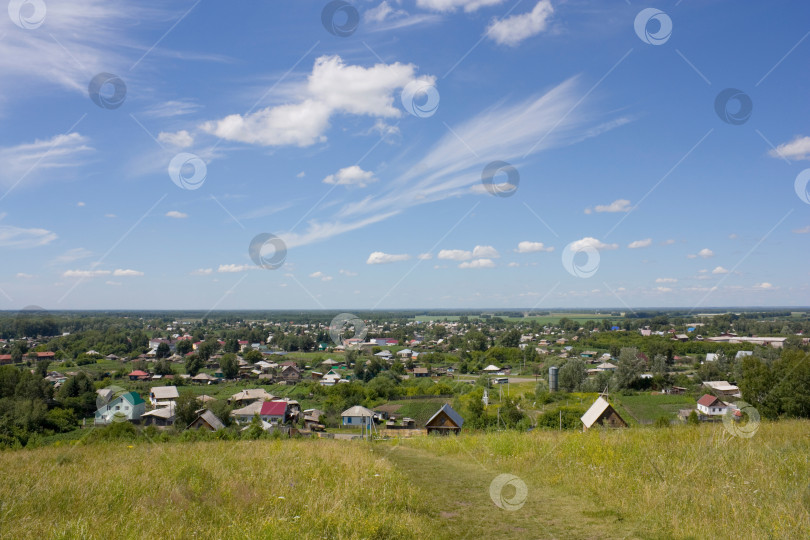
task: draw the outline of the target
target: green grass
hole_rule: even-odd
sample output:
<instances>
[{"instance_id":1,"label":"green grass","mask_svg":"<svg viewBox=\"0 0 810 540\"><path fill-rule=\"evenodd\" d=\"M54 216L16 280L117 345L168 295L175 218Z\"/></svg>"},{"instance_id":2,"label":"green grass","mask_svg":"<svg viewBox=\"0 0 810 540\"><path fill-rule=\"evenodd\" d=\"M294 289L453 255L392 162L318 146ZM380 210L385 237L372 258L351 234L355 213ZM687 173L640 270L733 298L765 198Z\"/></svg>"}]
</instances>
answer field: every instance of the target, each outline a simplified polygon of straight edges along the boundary
<instances>
[{"instance_id":1,"label":"green grass","mask_svg":"<svg viewBox=\"0 0 810 540\"><path fill-rule=\"evenodd\" d=\"M391 410L395 408L397 409L390 413L394 415L399 419L406 417L413 418L418 426L423 426L431 416L437 412L442 405L452 400L445 398L427 398L425 399L397 400L390 401L385 404L384 410Z\"/></svg>"},{"instance_id":2,"label":"green grass","mask_svg":"<svg viewBox=\"0 0 810 540\"><path fill-rule=\"evenodd\" d=\"M113 442L86 445L61 442L57 446L0 453L0 536L7 538L141 538L155 536L174 538L560 538L808 538L810 532L810 421L763 422L752 438L733 438L721 424L572 432L551 431L478 433L373 443L335 440L221 441L187 443ZM498 508L491 497L493 482L502 474L514 475L520 481L494 490L495 500L516 503L511 512ZM518 498L520 482L526 487L525 496Z\"/></svg>"},{"instance_id":3,"label":"green grass","mask_svg":"<svg viewBox=\"0 0 810 540\"><path fill-rule=\"evenodd\" d=\"M611 395L610 399L621 415L627 412L632 419L641 424L651 423L661 416L665 416L674 419L679 409L695 408L696 402L694 398L688 395L665 395L639 394L637 395Z\"/></svg>"}]
</instances>

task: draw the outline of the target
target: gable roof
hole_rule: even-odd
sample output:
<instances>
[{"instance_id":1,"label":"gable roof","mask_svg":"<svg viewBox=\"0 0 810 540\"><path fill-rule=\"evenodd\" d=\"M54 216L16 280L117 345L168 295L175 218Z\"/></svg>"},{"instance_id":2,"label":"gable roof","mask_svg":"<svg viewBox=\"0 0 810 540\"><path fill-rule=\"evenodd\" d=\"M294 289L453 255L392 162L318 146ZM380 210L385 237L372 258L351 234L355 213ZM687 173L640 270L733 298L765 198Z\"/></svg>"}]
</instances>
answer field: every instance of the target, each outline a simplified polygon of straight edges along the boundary
<instances>
[{"instance_id":1,"label":"gable roof","mask_svg":"<svg viewBox=\"0 0 810 540\"><path fill-rule=\"evenodd\" d=\"M172 419L175 415L173 407L162 407L143 413L142 417L152 416L153 417L158 417L166 419Z\"/></svg>"},{"instance_id":2,"label":"gable roof","mask_svg":"<svg viewBox=\"0 0 810 540\"><path fill-rule=\"evenodd\" d=\"M233 410L231 413L232 416L252 416L260 412L263 404L263 402L259 401L255 401L246 406L242 408Z\"/></svg>"},{"instance_id":3,"label":"gable roof","mask_svg":"<svg viewBox=\"0 0 810 540\"><path fill-rule=\"evenodd\" d=\"M245 389L231 396L231 401L251 400L258 399L269 400L273 399L274 396L262 388L255 388L251 389Z\"/></svg>"},{"instance_id":4,"label":"gable roof","mask_svg":"<svg viewBox=\"0 0 810 540\"><path fill-rule=\"evenodd\" d=\"M175 399L179 398L179 394L176 386L151 387L151 393L154 399Z\"/></svg>"},{"instance_id":5,"label":"gable roof","mask_svg":"<svg viewBox=\"0 0 810 540\"><path fill-rule=\"evenodd\" d=\"M128 392L121 395L120 397L128 401L134 406L143 403L145 403L138 393L134 392Z\"/></svg>"},{"instance_id":6,"label":"gable roof","mask_svg":"<svg viewBox=\"0 0 810 540\"><path fill-rule=\"evenodd\" d=\"M362 406L356 405L344 411L341 415L342 417L346 416L353 417L373 417L374 413L370 410Z\"/></svg>"},{"instance_id":7,"label":"gable roof","mask_svg":"<svg viewBox=\"0 0 810 540\"><path fill-rule=\"evenodd\" d=\"M463 418L448 404L444 404L426 423L428 426L439 414L443 412L460 428L461 428L464 422Z\"/></svg>"},{"instance_id":8,"label":"gable roof","mask_svg":"<svg viewBox=\"0 0 810 540\"><path fill-rule=\"evenodd\" d=\"M205 410L204 412L199 415L197 419L202 419L210 426L215 430L224 429L225 427L221 420L209 410Z\"/></svg>"},{"instance_id":9,"label":"gable roof","mask_svg":"<svg viewBox=\"0 0 810 540\"><path fill-rule=\"evenodd\" d=\"M140 370L135 370L128 374L128 376L144 376L149 374L144 371Z\"/></svg>"},{"instance_id":10,"label":"gable roof","mask_svg":"<svg viewBox=\"0 0 810 540\"><path fill-rule=\"evenodd\" d=\"M600 396L597 399L581 418L581 420L586 427L586 428L590 428L610 406L609 402Z\"/></svg>"},{"instance_id":11,"label":"gable roof","mask_svg":"<svg viewBox=\"0 0 810 540\"><path fill-rule=\"evenodd\" d=\"M725 404L715 396L709 394L705 394L698 400L697 404L705 407L709 407L713 406L717 402L719 402L721 406L725 406Z\"/></svg>"},{"instance_id":12,"label":"gable roof","mask_svg":"<svg viewBox=\"0 0 810 540\"><path fill-rule=\"evenodd\" d=\"M284 416L286 412L287 407L287 403L283 401L265 401L262 405L260 411L260 415L265 416Z\"/></svg>"}]
</instances>

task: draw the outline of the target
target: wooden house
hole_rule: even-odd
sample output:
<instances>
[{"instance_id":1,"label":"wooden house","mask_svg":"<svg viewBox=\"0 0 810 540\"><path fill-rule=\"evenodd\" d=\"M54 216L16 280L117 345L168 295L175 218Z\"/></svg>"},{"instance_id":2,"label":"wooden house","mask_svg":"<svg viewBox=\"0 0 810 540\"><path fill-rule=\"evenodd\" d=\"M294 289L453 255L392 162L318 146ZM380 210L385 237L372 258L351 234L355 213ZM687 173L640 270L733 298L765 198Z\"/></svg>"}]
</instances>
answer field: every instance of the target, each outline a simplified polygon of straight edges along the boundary
<instances>
[{"instance_id":1,"label":"wooden house","mask_svg":"<svg viewBox=\"0 0 810 540\"><path fill-rule=\"evenodd\" d=\"M207 429L210 431L217 431L225 428L224 424L209 410L204 411L187 427L197 429L202 428Z\"/></svg>"},{"instance_id":2,"label":"wooden house","mask_svg":"<svg viewBox=\"0 0 810 540\"><path fill-rule=\"evenodd\" d=\"M609 427L628 427L627 424L616 411L608 402L604 397L600 396L592 405L581 418L583 425L583 430L589 429L597 425Z\"/></svg>"},{"instance_id":3,"label":"wooden house","mask_svg":"<svg viewBox=\"0 0 810 540\"><path fill-rule=\"evenodd\" d=\"M449 404L445 404L427 421L425 425L428 434L435 433L439 434L460 433L464 420Z\"/></svg>"}]
</instances>

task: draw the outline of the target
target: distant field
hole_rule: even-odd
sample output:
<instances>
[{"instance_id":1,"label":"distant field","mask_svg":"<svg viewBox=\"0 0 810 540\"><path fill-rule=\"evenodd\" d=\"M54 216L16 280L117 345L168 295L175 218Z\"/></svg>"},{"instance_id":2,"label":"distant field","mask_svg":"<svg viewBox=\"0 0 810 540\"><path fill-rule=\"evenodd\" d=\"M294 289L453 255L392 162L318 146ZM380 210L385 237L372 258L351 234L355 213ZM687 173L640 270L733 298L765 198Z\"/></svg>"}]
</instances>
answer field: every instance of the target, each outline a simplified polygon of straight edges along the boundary
<instances>
[{"instance_id":1,"label":"distant field","mask_svg":"<svg viewBox=\"0 0 810 540\"><path fill-rule=\"evenodd\" d=\"M624 415L623 410L630 412L631 418L642 424L651 423L661 416L665 416L671 419L675 418L679 409L690 408L695 408L696 402L692 396L684 395L662 395L641 394L637 395L612 395L611 399L618 408L620 415Z\"/></svg>"}]
</instances>

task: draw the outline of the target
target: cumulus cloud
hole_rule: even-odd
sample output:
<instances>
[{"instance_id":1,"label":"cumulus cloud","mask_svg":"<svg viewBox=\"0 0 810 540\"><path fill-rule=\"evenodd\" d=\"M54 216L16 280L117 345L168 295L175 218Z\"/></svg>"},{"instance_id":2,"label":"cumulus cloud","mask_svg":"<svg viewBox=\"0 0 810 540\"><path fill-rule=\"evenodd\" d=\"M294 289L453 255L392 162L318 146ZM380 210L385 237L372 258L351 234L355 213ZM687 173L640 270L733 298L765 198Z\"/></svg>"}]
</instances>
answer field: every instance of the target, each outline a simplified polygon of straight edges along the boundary
<instances>
[{"instance_id":1,"label":"cumulus cloud","mask_svg":"<svg viewBox=\"0 0 810 540\"><path fill-rule=\"evenodd\" d=\"M774 288L774 287L771 283L767 282L761 282L763 283L756 284L754 285L754 289L761 290L769 290Z\"/></svg>"},{"instance_id":2,"label":"cumulus cloud","mask_svg":"<svg viewBox=\"0 0 810 540\"><path fill-rule=\"evenodd\" d=\"M656 289L655 290L659 292L671 292L672 290L672 288L668 287L656 287Z\"/></svg>"},{"instance_id":3,"label":"cumulus cloud","mask_svg":"<svg viewBox=\"0 0 810 540\"><path fill-rule=\"evenodd\" d=\"M518 253L550 252L554 251L554 247L546 247L543 242L521 241L518 246L514 251Z\"/></svg>"},{"instance_id":4,"label":"cumulus cloud","mask_svg":"<svg viewBox=\"0 0 810 540\"><path fill-rule=\"evenodd\" d=\"M769 156L777 158L783 158L797 160L805 160L810 159L810 137L798 135L792 141L778 145L776 148L769 151Z\"/></svg>"},{"instance_id":5,"label":"cumulus cloud","mask_svg":"<svg viewBox=\"0 0 810 540\"><path fill-rule=\"evenodd\" d=\"M132 277L143 276L145 272L128 269L117 269L113 272L113 276L120 277Z\"/></svg>"},{"instance_id":6,"label":"cumulus cloud","mask_svg":"<svg viewBox=\"0 0 810 540\"><path fill-rule=\"evenodd\" d=\"M572 242L570 246L571 250L576 251L581 251L586 249L607 250L613 250L618 249L619 245L615 243L611 244L606 244L595 238L591 237L585 237L585 238Z\"/></svg>"},{"instance_id":7,"label":"cumulus cloud","mask_svg":"<svg viewBox=\"0 0 810 540\"><path fill-rule=\"evenodd\" d=\"M675 278L658 278L654 281L657 283L676 283L678 280Z\"/></svg>"},{"instance_id":8,"label":"cumulus cloud","mask_svg":"<svg viewBox=\"0 0 810 540\"><path fill-rule=\"evenodd\" d=\"M508 267L519 267L520 265L519 263L515 262L510 262L509 264L508 262Z\"/></svg>"},{"instance_id":9,"label":"cumulus cloud","mask_svg":"<svg viewBox=\"0 0 810 540\"><path fill-rule=\"evenodd\" d=\"M322 281L327 282L332 280L333 278L331 276L327 275L320 271L317 271L310 274L309 275L310 278L315 279L319 279Z\"/></svg>"},{"instance_id":10,"label":"cumulus cloud","mask_svg":"<svg viewBox=\"0 0 810 540\"><path fill-rule=\"evenodd\" d=\"M440 251L437 256L438 259L461 261L467 261L476 258L484 258L488 259L501 257L498 252L493 246L476 246L472 251L455 249L449 250L445 249Z\"/></svg>"},{"instance_id":11,"label":"cumulus cloud","mask_svg":"<svg viewBox=\"0 0 810 540\"><path fill-rule=\"evenodd\" d=\"M674 239L668 239L660 243L664 246L670 245L672 245L676 242L675 241Z\"/></svg>"},{"instance_id":12,"label":"cumulus cloud","mask_svg":"<svg viewBox=\"0 0 810 540\"><path fill-rule=\"evenodd\" d=\"M209 275L213 273L213 269L211 268L200 268L202 269L197 269L191 272L192 275Z\"/></svg>"},{"instance_id":13,"label":"cumulus cloud","mask_svg":"<svg viewBox=\"0 0 810 540\"><path fill-rule=\"evenodd\" d=\"M495 263L491 259L485 258L480 259L476 259L471 261L466 261L459 264L458 268L464 269L481 268L495 268Z\"/></svg>"},{"instance_id":14,"label":"cumulus cloud","mask_svg":"<svg viewBox=\"0 0 810 540\"><path fill-rule=\"evenodd\" d=\"M530 12L509 16L499 20L495 20L487 27L486 36L499 44L514 46L526 39L542 32L547 29L550 18L554 10L549 0L540 0Z\"/></svg>"},{"instance_id":15,"label":"cumulus cloud","mask_svg":"<svg viewBox=\"0 0 810 540\"><path fill-rule=\"evenodd\" d=\"M633 249L644 248L649 247L652 243L651 237L646 239L633 241L628 246L628 248Z\"/></svg>"},{"instance_id":16,"label":"cumulus cloud","mask_svg":"<svg viewBox=\"0 0 810 540\"><path fill-rule=\"evenodd\" d=\"M406 254L387 254L383 252L378 251L370 254L365 264L384 264L403 261L410 259L410 255Z\"/></svg>"},{"instance_id":17,"label":"cumulus cloud","mask_svg":"<svg viewBox=\"0 0 810 540\"><path fill-rule=\"evenodd\" d=\"M339 272L342 275L349 277L354 277L358 275L356 272L353 272L348 270L340 269Z\"/></svg>"},{"instance_id":18,"label":"cumulus cloud","mask_svg":"<svg viewBox=\"0 0 810 540\"><path fill-rule=\"evenodd\" d=\"M698 254L701 258L709 258L714 256L714 252L708 248L704 248L699 251Z\"/></svg>"},{"instance_id":19,"label":"cumulus cloud","mask_svg":"<svg viewBox=\"0 0 810 540\"><path fill-rule=\"evenodd\" d=\"M419 260L429 260L433 257L431 253L422 253L417 256L418 261Z\"/></svg>"},{"instance_id":20,"label":"cumulus cloud","mask_svg":"<svg viewBox=\"0 0 810 540\"><path fill-rule=\"evenodd\" d=\"M172 211L168 211L165 215L167 217L179 219L187 218L188 214L179 211L173 210Z\"/></svg>"},{"instance_id":21,"label":"cumulus cloud","mask_svg":"<svg viewBox=\"0 0 810 540\"><path fill-rule=\"evenodd\" d=\"M174 133L168 132L160 132L157 138L159 142L165 143L176 148L186 148L192 146L194 142L193 136L186 130L182 130Z\"/></svg>"},{"instance_id":22,"label":"cumulus cloud","mask_svg":"<svg viewBox=\"0 0 810 540\"><path fill-rule=\"evenodd\" d=\"M18 278L25 279L29 279L35 277L34 275L21 272L20 272L16 274L17 279Z\"/></svg>"},{"instance_id":23,"label":"cumulus cloud","mask_svg":"<svg viewBox=\"0 0 810 540\"><path fill-rule=\"evenodd\" d=\"M339 113L366 116L392 118L400 117L403 112L394 105L396 91L416 79L414 65L397 63L389 64L380 63L368 68L347 64L337 55L318 57L306 84L300 91L301 98L298 102L269 107L246 115L233 114L220 120L205 122L200 129L223 139L265 146L292 145L306 147L326 140L326 133L332 116ZM431 85L435 82L435 77L420 77Z\"/></svg>"},{"instance_id":24,"label":"cumulus cloud","mask_svg":"<svg viewBox=\"0 0 810 540\"><path fill-rule=\"evenodd\" d=\"M46 229L38 228L22 228L8 225L0 226L0 247L23 248L30 248L43 246L50 243L58 238L57 234Z\"/></svg>"},{"instance_id":25,"label":"cumulus cloud","mask_svg":"<svg viewBox=\"0 0 810 540\"><path fill-rule=\"evenodd\" d=\"M220 265L217 270L218 273L237 273L253 269L258 267L251 265L247 265L227 264L225 265Z\"/></svg>"},{"instance_id":26,"label":"cumulus cloud","mask_svg":"<svg viewBox=\"0 0 810 540\"><path fill-rule=\"evenodd\" d=\"M337 173L329 175L323 179L322 183L361 187L365 187L369 184L378 181L373 172L365 171L360 167L356 165L340 169Z\"/></svg>"},{"instance_id":27,"label":"cumulus cloud","mask_svg":"<svg viewBox=\"0 0 810 540\"><path fill-rule=\"evenodd\" d=\"M720 275L723 274L728 274L729 270L721 266L717 266L712 270L712 274Z\"/></svg>"},{"instance_id":28,"label":"cumulus cloud","mask_svg":"<svg viewBox=\"0 0 810 540\"><path fill-rule=\"evenodd\" d=\"M623 199L618 199L607 205L596 205L593 210L598 213L610 213L629 212L632 208L629 200ZM589 207L584 212L589 215L592 211Z\"/></svg>"},{"instance_id":29,"label":"cumulus cloud","mask_svg":"<svg viewBox=\"0 0 810 540\"><path fill-rule=\"evenodd\" d=\"M106 270L66 270L62 275L67 278L89 278L108 275L112 272Z\"/></svg>"}]
</instances>

